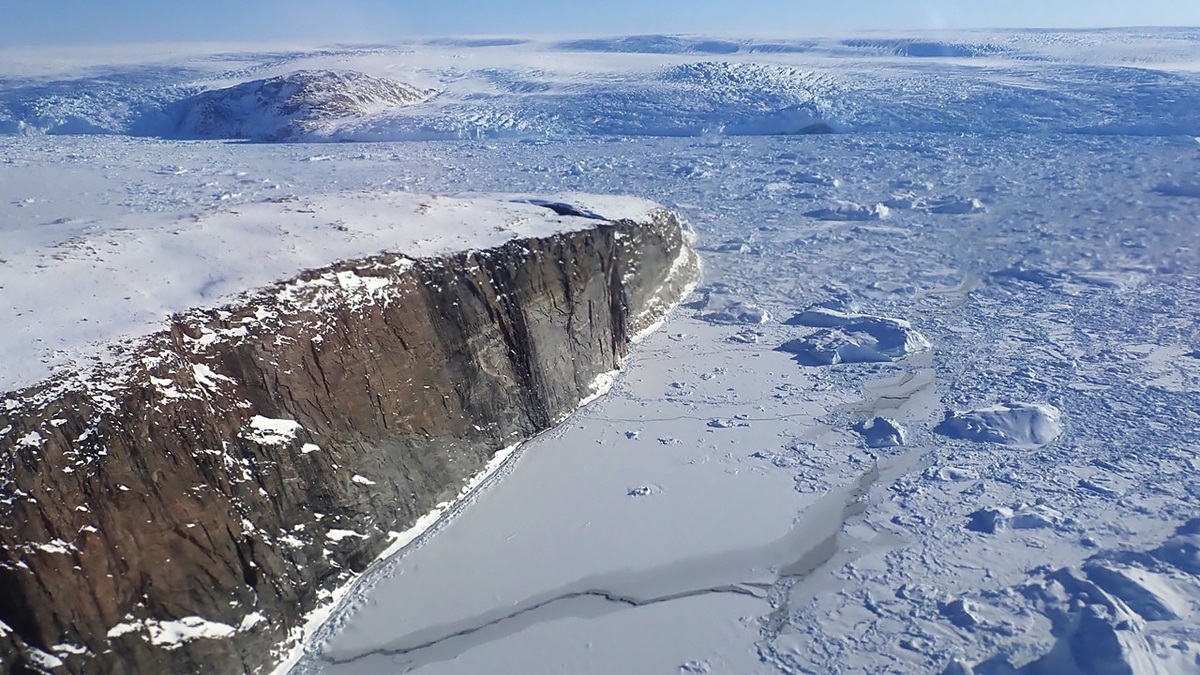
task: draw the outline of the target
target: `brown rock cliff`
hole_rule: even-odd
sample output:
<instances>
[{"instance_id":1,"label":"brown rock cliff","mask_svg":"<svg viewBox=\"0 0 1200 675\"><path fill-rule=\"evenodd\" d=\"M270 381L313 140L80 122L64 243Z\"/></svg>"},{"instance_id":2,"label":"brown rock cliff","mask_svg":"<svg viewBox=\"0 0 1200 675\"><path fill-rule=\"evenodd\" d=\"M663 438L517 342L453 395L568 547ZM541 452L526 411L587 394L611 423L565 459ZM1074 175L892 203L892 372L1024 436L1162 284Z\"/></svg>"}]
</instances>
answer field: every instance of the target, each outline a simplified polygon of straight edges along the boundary
<instances>
[{"instance_id":1,"label":"brown rock cliff","mask_svg":"<svg viewBox=\"0 0 1200 675\"><path fill-rule=\"evenodd\" d=\"M590 393L595 376L618 367L633 334L661 316L696 274L695 259L676 216L660 210L646 223L595 221L594 227L540 239L513 240L498 248L418 261L388 254L313 271L218 310L195 311L175 318L170 328L130 348L125 362L76 381L49 381L0 401L0 670L94 673L257 672L276 660L308 612L374 559L396 532L456 494L496 451L556 424Z\"/></svg>"}]
</instances>

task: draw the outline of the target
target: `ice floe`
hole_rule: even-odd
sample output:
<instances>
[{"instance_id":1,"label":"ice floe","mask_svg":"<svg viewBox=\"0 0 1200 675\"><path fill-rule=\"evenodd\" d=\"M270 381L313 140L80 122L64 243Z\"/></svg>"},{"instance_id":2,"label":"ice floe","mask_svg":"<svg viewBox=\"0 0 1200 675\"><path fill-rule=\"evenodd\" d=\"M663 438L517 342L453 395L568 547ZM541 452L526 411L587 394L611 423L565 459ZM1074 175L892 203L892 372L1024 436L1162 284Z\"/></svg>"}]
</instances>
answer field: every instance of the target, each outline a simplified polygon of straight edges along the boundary
<instances>
[{"instance_id":1,"label":"ice floe","mask_svg":"<svg viewBox=\"0 0 1200 675\"><path fill-rule=\"evenodd\" d=\"M953 438L977 442L987 442L1013 446L1042 446L1054 441L1062 432L1060 411L1049 404L1036 404L1016 402L1010 402L963 411L950 411L935 429L937 433Z\"/></svg>"},{"instance_id":2,"label":"ice floe","mask_svg":"<svg viewBox=\"0 0 1200 675\"><path fill-rule=\"evenodd\" d=\"M806 366L832 365L842 363L893 362L906 356L930 350L931 344L905 320L893 318L848 313L820 306L814 306L788 320L787 324L822 328L804 337L785 342L779 349L795 355L797 361Z\"/></svg>"},{"instance_id":3,"label":"ice floe","mask_svg":"<svg viewBox=\"0 0 1200 675\"><path fill-rule=\"evenodd\" d=\"M883 448L905 445L905 431L898 421L883 417L876 417L871 420L860 422L854 426L854 430L863 436L864 441L869 448Z\"/></svg>"},{"instance_id":4,"label":"ice floe","mask_svg":"<svg viewBox=\"0 0 1200 675\"><path fill-rule=\"evenodd\" d=\"M890 210L886 205L879 203L872 205L868 205L847 201L838 201L827 207L813 210L805 213L805 215L819 220L832 221L871 221L886 218L890 215Z\"/></svg>"},{"instance_id":5,"label":"ice floe","mask_svg":"<svg viewBox=\"0 0 1200 675\"><path fill-rule=\"evenodd\" d=\"M715 286L703 290L703 298L690 306L699 310L699 319L714 324L740 324L757 325L764 324L772 320L771 314L754 303L732 293L724 286Z\"/></svg>"}]
</instances>

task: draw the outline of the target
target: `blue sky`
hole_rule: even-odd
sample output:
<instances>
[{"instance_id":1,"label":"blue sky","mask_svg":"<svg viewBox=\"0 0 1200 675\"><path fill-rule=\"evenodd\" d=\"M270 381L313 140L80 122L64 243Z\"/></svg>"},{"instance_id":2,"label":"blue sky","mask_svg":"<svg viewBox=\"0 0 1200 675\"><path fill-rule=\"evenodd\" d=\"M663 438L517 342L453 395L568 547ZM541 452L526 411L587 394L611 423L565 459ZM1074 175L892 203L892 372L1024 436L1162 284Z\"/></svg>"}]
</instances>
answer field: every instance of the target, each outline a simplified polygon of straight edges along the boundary
<instances>
[{"instance_id":1,"label":"blue sky","mask_svg":"<svg viewBox=\"0 0 1200 675\"><path fill-rule=\"evenodd\" d=\"M0 46L23 44L74 44L216 40L292 40L315 41L384 40L417 35L499 34L623 34L645 32L824 34L870 29L934 29L972 27L1070 27L1156 25L1200 26L1200 0L850 0L846 2L791 0L456 0L167 0L0 0Z\"/></svg>"}]
</instances>

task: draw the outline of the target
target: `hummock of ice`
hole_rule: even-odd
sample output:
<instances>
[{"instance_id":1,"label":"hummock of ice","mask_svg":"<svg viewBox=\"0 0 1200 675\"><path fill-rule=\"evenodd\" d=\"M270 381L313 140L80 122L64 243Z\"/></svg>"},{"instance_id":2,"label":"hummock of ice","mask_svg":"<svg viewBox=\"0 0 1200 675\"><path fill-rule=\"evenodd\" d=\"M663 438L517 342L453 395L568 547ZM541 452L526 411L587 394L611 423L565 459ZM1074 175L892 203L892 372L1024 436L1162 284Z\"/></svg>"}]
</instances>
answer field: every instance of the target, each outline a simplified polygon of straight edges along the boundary
<instances>
[{"instance_id":1,"label":"hummock of ice","mask_svg":"<svg viewBox=\"0 0 1200 675\"><path fill-rule=\"evenodd\" d=\"M1181 596L1170 577L1135 567L1105 562L1094 561L1084 565L1083 570L1089 580L1116 598L1120 599L1133 611L1148 621L1173 621L1185 618L1190 614L1190 604L1186 598Z\"/></svg>"},{"instance_id":2,"label":"hummock of ice","mask_svg":"<svg viewBox=\"0 0 1200 675\"><path fill-rule=\"evenodd\" d=\"M721 284L717 284L699 291L703 294L703 298L690 306L700 310L698 318L708 323L734 325L757 325L764 324L772 320L770 313L753 303L731 292L729 288Z\"/></svg>"},{"instance_id":3,"label":"hummock of ice","mask_svg":"<svg viewBox=\"0 0 1200 675\"><path fill-rule=\"evenodd\" d=\"M1155 187L1155 191L1163 195L1169 196L1182 197L1200 198L1200 179L1194 181L1161 183Z\"/></svg>"},{"instance_id":4,"label":"hummock of ice","mask_svg":"<svg viewBox=\"0 0 1200 675\"><path fill-rule=\"evenodd\" d=\"M1195 672L1196 645L1180 641L1164 644L1146 631L1148 621L1157 621L1146 616L1166 617L1187 606L1187 600L1178 594L1160 575L1140 570L1088 563L1083 570L1064 568L1046 574L1045 578L1023 587L1020 592L1049 615L1054 624L1058 640L1050 652L1036 661L1015 668L1000 658L989 660L989 665L1002 668L985 671L1031 675L1046 673L1069 675L1121 675Z\"/></svg>"},{"instance_id":5,"label":"hummock of ice","mask_svg":"<svg viewBox=\"0 0 1200 675\"><path fill-rule=\"evenodd\" d=\"M883 417L875 417L874 419L856 424L854 430L862 435L867 446L871 448L883 448L901 446L905 441L905 432L897 421Z\"/></svg>"},{"instance_id":6,"label":"hummock of ice","mask_svg":"<svg viewBox=\"0 0 1200 675\"><path fill-rule=\"evenodd\" d=\"M988 534L995 534L1009 529L1024 530L1060 527L1064 520L1063 514L1047 506L1036 505L1021 505L1014 508L1002 507L981 509L970 514L967 529Z\"/></svg>"},{"instance_id":7,"label":"hummock of ice","mask_svg":"<svg viewBox=\"0 0 1200 675\"><path fill-rule=\"evenodd\" d=\"M935 428L935 432L954 438L978 442L988 442L1006 445L1031 447L1045 445L1056 439L1061 433L1061 413L1051 405L1011 402L972 410L948 412L944 420Z\"/></svg>"},{"instance_id":8,"label":"hummock of ice","mask_svg":"<svg viewBox=\"0 0 1200 675\"><path fill-rule=\"evenodd\" d=\"M1195 575L1200 575L1200 518L1194 518L1178 528L1175 535L1151 552L1153 556L1180 569Z\"/></svg>"},{"instance_id":9,"label":"hummock of ice","mask_svg":"<svg viewBox=\"0 0 1200 675\"><path fill-rule=\"evenodd\" d=\"M702 319L711 323L726 324L764 324L771 320L770 314L752 303L739 301L732 301L713 308L701 315Z\"/></svg>"},{"instance_id":10,"label":"hummock of ice","mask_svg":"<svg viewBox=\"0 0 1200 675\"><path fill-rule=\"evenodd\" d=\"M895 194L889 199L882 202L885 207L895 210L916 210L941 215L966 215L986 213L988 209L979 198L971 197L947 196L936 198L921 197L911 190L899 194Z\"/></svg>"},{"instance_id":11,"label":"hummock of ice","mask_svg":"<svg viewBox=\"0 0 1200 675\"><path fill-rule=\"evenodd\" d=\"M796 355L796 360L804 365L815 366L853 363L892 362L909 355L926 351L931 348L930 343L906 321L894 318L848 313L815 305L789 320L787 324L823 328L807 336L784 343L779 349Z\"/></svg>"}]
</instances>

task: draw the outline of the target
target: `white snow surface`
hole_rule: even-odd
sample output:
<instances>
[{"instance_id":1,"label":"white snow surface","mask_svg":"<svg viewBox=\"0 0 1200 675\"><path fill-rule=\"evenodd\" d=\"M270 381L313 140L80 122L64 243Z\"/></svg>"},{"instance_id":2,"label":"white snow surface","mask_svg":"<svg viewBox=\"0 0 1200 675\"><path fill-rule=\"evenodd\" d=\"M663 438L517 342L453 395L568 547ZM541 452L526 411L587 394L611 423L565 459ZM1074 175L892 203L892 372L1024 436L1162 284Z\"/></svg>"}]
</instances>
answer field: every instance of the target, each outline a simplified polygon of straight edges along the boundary
<instances>
[{"instance_id":1,"label":"white snow surface","mask_svg":"<svg viewBox=\"0 0 1200 675\"><path fill-rule=\"evenodd\" d=\"M109 357L109 346L162 328L171 313L230 302L237 294L295 276L298 272L386 251L421 257L495 246L514 238L545 236L560 231L594 227L594 219L558 215L543 207L521 201L521 195L463 196L430 196L385 189L365 189L329 194L302 194L262 179L236 179L255 186L253 199L222 191L210 205L181 211L115 215L105 218L67 217L45 220L45 212L86 212L88 195L53 196L62 166L42 172L26 166L16 185L5 179L6 188L19 190L26 179L46 181L32 203L8 198L0 279L0 310L7 318L0 344L0 392L11 392L37 383L60 371L80 370ZM553 193L544 198L567 203L613 218L641 218L656 207L645 199ZM349 291L365 282L348 272L337 280ZM200 383L213 379L200 372ZM19 171L9 164L6 173Z\"/></svg>"},{"instance_id":2,"label":"white snow surface","mask_svg":"<svg viewBox=\"0 0 1200 675\"><path fill-rule=\"evenodd\" d=\"M161 620L155 619L131 620L116 624L108 630L107 637L114 638L130 633L144 631L148 640L153 644L169 650L176 649L189 642L200 639L221 639L233 636L239 629L222 623L195 616L189 616L177 619ZM243 621L241 630L249 630L259 621L251 618L256 615L252 613Z\"/></svg>"},{"instance_id":3,"label":"white snow surface","mask_svg":"<svg viewBox=\"0 0 1200 675\"><path fill-rule=\"evenodd\" d=\"M238 630L233 627L219 622L210 621L200 617L191 616L177 620L163 621L147 621L146 626L149 633L151 643L171 649L180 647L185 643L199 639L215 639L231 637Z\"/></svg>"},{"instance_id":4,"label":"white snow surface","mask_svg":"<svg viewBox=\"0 0 1200 675\"><path fill-rule=\"evenodd\" d=\"M1200 218L1200 29L1116 29L1100 31L983 31L768 38L653 35L600 38L432 39L366 47L5 50L0 62L0 206L4 211L0 293L25 336L10 340L3 368L41 372L76 359L55 341L93 322L39 324L35 314L120 303L93 290L70 256L115 260L151 230L181 228L183 239L153 238L159 251L198 250L230 269L205 295L148 274L119 327L160 321L168 310L148 297L209 301L243 289L260 260L229 255L231 241L268 258L294 256L263 284L309 264L303 228L316 226L331 256L379 250L367 213L392 210L396 193L517 193L564 201L563 193L636 193L680 211L696 230L706 280L659 331L644 337L607 395L493 467L468 495L422 519L355 583L314 613L287 665L299 673L654 672L1197 673L1200 654L1200 534L1195 483L1200 406L1200 255L1193 226ZM175 102L205 91L302 70L359 71L439 93L423 102L340 120L322 139L382 142L272 145L182 142L166 128L134 128ZM37 261L53 267L56 304L19 305ZM800 362L781 346L820 333L839 360ZM481 209L549 217L547 209L490 201ZM834 135L791 136L817 120ZM329 279L370 294L369 279ZM887 442L868 442L880 418ZM95 243L91 249L62 248L76 238ZM621 210L595 205L586 209L617 218ZM90 341L121 332L103 324ZM465 197L440 197L449 213Z\"/></svg>"},{"instance_id":5,"label":"white snow surface","mask_svg":"<svg viewBox=\"0 0 1200 675\"><path fill-rule=\"evenodd\" d=\"M249 422L250 429L246 436L249 440L265 445L280 445L290 442L303 427L294 420L274 419L255 414Z\"/></svg>"}]
</instances>

